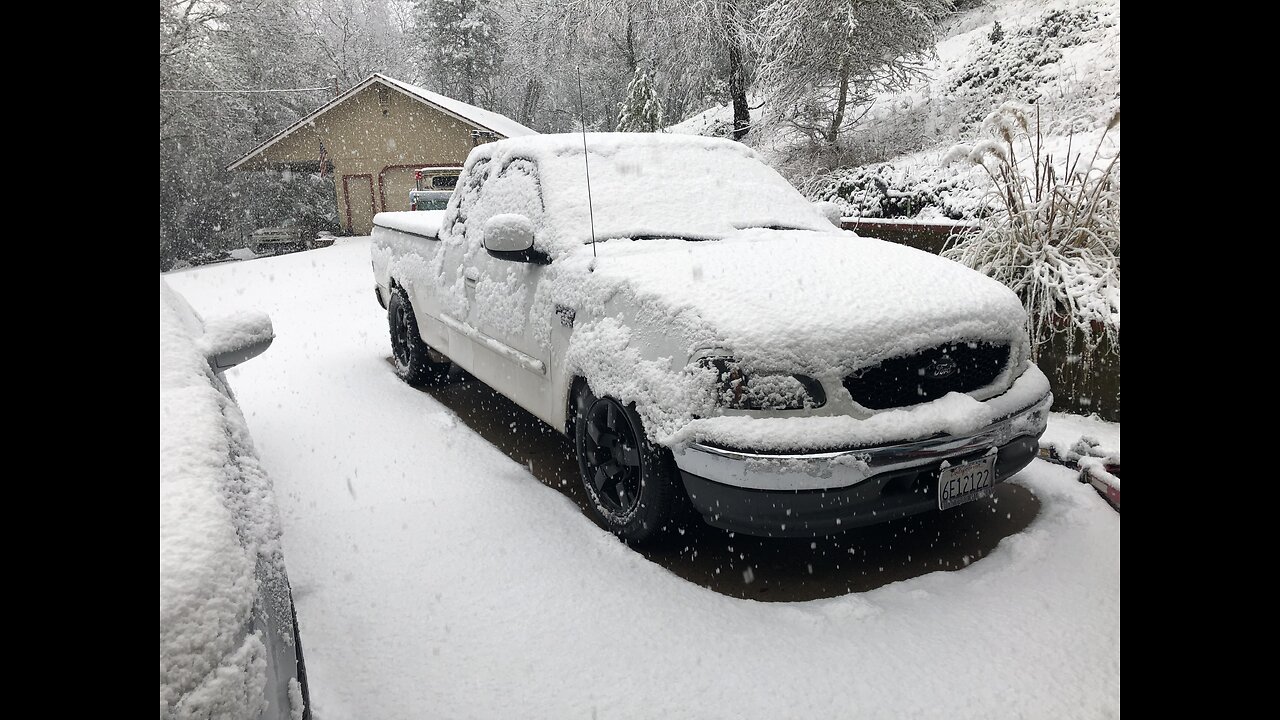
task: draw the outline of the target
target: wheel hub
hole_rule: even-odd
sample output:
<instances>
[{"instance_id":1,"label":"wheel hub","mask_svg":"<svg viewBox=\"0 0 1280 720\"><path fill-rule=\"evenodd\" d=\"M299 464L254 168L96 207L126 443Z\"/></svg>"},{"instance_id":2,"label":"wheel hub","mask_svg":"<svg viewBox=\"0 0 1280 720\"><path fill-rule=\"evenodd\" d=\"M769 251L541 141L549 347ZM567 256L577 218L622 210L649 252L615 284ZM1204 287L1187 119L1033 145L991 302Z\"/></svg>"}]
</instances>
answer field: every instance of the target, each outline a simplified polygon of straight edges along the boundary
<instances>
[{"instance_id":1,"label":"wheel hub","mask_svg":"<svg viewBox=\"0 0 1280 720\"><path fill-rule=\"evenodd\" d=\"M621 406L612 399L605 398L596 401L588 412L584 445L584 461L587 477L593 486L600 501L611 513L626 514L635 508L639 501L640 489L640 440L635 428Z\"/></svg>"}]
</instances>

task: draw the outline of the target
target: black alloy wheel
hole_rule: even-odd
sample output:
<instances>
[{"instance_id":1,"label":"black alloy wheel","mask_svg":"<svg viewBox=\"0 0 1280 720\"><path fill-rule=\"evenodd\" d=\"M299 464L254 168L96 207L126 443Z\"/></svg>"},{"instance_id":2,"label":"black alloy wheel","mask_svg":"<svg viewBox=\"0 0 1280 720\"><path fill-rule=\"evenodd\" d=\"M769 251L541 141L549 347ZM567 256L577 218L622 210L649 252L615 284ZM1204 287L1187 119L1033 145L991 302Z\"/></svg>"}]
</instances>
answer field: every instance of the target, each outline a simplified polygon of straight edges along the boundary
<instances>
[{"instance_id":1,"label":"black alloy wheel","mask_svg":"<svg viewBox=\"0 0 1280 720\"><path fill-rule=\"evenodd\" d=\"M633 405L624 405L612 397L597 398L583 382L578 390L573 412L574 436L582 482L591 508L604 527L627 542L635 544L646 542L660 532L675 528L690 516L685 510L690 509L670 451L651 442Z\"/></svg>"},{"instance_id":2,"label":"black alloy wheel","mask_svg":"<svg viewBox=\"0 0 1280 720\"><path fill-rule=\"evenodd\" d=\"M450 364L447 360L440 362L432 360L432 351L421 338L413 309L404 289L397 286L392 290L388 306L388 318L391 341L393 362L397 376L411 384L424 384L441 382L447 378Z\"/></svg>"},{"instance_id":3,"label":"black alloy wheel","mask_svg":"<svg viewBox=\"0 0 1280 720\"><path fill-rule=\"evenodd\" d=\"M586 420L586 437L583 448L583 460L589 480L595 488L599 502L612 514L623 518L633 512L638 505L642 488L639 434L624 409L613 398L604 398L596 401L589 410Z\"/></svg>"}]
</instances>

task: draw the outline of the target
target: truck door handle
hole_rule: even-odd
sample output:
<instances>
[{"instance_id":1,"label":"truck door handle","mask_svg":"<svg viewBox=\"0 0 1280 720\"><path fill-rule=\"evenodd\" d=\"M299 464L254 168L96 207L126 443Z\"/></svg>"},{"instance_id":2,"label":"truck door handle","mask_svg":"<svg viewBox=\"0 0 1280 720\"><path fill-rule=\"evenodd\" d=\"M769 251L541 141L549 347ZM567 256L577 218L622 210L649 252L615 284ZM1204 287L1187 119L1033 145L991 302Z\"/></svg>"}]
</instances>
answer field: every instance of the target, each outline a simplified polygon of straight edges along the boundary
<instances>
[{"instance_id":1,"label":"truck door handle","mask_svg":"<svg viewBox=\"0 0 1280 720\"><path fill-rule=\"evenodd\" d=\"M479 271L475 268L467 268L464 273L464 280L469 285L473 285L479 280Z\"/></svg>"}]
</instances>

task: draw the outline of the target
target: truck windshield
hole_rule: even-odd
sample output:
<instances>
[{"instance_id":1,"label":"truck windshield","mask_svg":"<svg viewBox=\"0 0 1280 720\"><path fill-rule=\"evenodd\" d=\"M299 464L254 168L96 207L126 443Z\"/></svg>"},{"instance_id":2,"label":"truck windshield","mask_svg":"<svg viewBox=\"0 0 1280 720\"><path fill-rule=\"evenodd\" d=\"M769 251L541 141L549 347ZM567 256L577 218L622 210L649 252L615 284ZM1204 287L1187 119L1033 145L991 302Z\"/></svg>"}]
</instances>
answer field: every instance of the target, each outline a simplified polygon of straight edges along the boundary
<instances>
[{"instance_id":1,"label":"truck windshield","mask_svg":"<svg viewBox=\"0 0 1280 720\"><path fill-rule=\"evenodd\" d=\"M627 133L588 135L591 203L589 208L581 137L564 139L562 146L538 159L546 210L556 218L560 239L590 243L593 224L595 239L624 238L679 238L709 240L724 238L749 228L779 228L831 232L832 226L805 197L765 163L733 144L715 144L704 139ZM547 144L558 143L561 136L554 136Z\"/></svg>"}]
</instances>

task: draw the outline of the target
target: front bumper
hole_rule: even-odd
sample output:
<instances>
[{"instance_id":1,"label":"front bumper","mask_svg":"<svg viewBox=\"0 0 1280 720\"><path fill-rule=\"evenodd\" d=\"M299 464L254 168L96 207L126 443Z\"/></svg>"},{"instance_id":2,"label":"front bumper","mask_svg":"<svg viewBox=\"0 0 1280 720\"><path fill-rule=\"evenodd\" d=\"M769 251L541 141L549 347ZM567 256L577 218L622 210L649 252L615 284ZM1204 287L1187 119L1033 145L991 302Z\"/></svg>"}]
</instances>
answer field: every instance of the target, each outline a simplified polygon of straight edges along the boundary
<instances>
[{"instance_id":1,"label":"front bumper","mask_svg":"<svg viewBox=\"0 0 1280 720\"><path fill-rule=\"evenodd\" d=\"M997 447L996 482L1002 482L1029 464L1038 453L1038 439L1043 433L1052 395L969 435L943 436L885 446L806 454L776 454L747 452L694 444L674 456L690 499L709 524L745 534L771 536L817 536L887 521L937 508L937 479L942 461L967 461Z\"/></svg>"}]
</instances>

